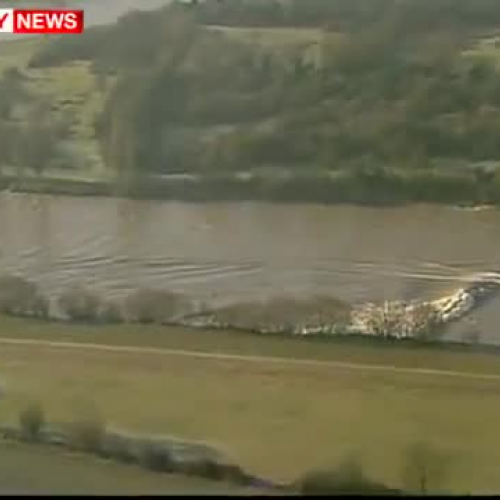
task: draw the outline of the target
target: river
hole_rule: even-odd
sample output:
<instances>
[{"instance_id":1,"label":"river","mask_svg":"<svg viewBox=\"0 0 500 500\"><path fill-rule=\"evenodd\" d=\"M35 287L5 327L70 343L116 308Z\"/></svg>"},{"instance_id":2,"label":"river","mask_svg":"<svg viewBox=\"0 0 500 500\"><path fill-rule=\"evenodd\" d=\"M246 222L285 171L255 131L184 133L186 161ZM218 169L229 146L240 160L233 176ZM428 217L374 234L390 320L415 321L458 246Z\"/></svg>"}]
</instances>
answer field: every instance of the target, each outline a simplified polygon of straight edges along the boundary
<instances>
[{"instance_id":1,"label":"river","mask_svg":"<svg viewBox=\"0 0 500 500\"><path fill-rule=\"evenodd\" d=\"M434 298L456 289L473 273L500 270L500 212L494 209L473 211L441 206L415 206L396 208L373 208L351 206L287 205L260 203L219 203L201 204L135 201L115 199L36 196L3 192L0 196L0 265L3 273L16 273L37 281L47 293L56 294L72 284L82 284L117 297L134 288L164 288L219 305L290 295L302 296L331 295L352 303L390 299ZM473 328L481 332L481 341L500 343L500 333L496 329L500 321L500 299L496 299L453 328L450 335L458 337Z\"/></svg>"}]
</instances>

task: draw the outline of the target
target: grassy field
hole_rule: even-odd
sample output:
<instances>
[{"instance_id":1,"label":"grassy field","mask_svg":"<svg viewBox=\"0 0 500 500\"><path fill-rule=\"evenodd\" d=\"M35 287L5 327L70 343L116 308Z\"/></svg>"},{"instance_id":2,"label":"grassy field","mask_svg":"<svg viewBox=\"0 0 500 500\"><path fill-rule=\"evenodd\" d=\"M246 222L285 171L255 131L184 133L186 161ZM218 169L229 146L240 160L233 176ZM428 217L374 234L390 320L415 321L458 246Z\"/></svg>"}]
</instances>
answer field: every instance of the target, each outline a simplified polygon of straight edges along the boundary
<instances>
[{"instance_id":1,"label":"grassy field","mask_svg":"<svg viewBox=\"0 0 500 500\"><path fill-rule=\"evenodd\" d=\"M95 405L111 425L136 431L171 435L204 441L221 447L252 472L280 480L291 480L310 468L335 464L347 455L357 456L372 475L393 485L398 485L405 452L409 444L419 440L428 443L450 456L448 481L442 487L461 492L486 492L500 489L497 466L500 462L497 423L500 413L500 379L484 380L433 374L354 370L332 366L295 365L277 362L200 358L138 352L112 352L41 346L2 345L0 352L0 375L6 388L2 405L5 420L13 420L25 402L34 398L43 402L51 420L74 419L83 408ZM500 357L420 349L384 348L338 343L327 344L214 332L191 332L181 329L128 327L102 328L44 325L14 320L1 320L0 336L7 337L57 339L104 343L274 355L415 367L425 367L500 374Z\"/></svg>"},{"instance_id":2,"label":"grassy field","mask_svg":"<svg viewBox=\"0 0 500 500\"><path fill-rule=\"evenodd\" d=\"M113 495L168 494L242 494L250 492L208 481L173 475L161 475L142 470L137 467L118 464L83 455L73 454L45 447L9 442L0 442L0 494L109 494Z\"/></svg>"}]
</instances>

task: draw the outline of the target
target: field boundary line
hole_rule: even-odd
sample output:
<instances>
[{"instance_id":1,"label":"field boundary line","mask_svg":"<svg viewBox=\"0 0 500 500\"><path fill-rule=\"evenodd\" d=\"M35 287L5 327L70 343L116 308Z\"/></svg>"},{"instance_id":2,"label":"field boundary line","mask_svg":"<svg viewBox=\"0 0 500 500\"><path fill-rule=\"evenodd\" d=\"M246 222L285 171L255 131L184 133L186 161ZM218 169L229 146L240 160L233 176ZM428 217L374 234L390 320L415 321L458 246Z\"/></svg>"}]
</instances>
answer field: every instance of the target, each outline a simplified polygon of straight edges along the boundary
<instances>
[{"instance_id":1,"label":"field boundary line","mask_svg":"<svg viewBox=\"0 0 500 500\"><path fill-rule=\"evenodd\" d=\"M226 361L237 361L253 363L260 363L289 365L309 367L320 367L358 371L373 371L411 375L438 376L482 380L500 380L500 374L494 374L426 368L416 368L364 363L344 362L340 361L258 355L249 355L219 352L175 349L156 347L149 347L126 345L115 345L95 343L64 341L52 341L36 339L20 339L0 337L0 344L6 345L42 347L58 349L89 350L105 352L160 355L196 358Z\"/></svg>"}]
</instances>

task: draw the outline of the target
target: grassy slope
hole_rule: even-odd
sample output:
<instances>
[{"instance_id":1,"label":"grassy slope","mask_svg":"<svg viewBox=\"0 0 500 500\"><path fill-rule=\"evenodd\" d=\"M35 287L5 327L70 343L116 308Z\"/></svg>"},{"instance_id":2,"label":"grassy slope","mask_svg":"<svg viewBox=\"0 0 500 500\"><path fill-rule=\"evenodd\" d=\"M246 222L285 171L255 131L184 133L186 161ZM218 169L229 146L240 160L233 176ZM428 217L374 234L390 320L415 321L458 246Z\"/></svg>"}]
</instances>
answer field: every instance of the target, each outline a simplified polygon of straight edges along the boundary
<instances>
[{"instance_id":1,"label":"grassy slope","mask_svg":"<svg viewBox=\"0 0 500 500\"><path fill-rule=\"evenodd\" d=\"M500 38L497 36L495 36L479 40L476 46L468 52L471 56L475 56L484 57L490 59L494 61L499 68L500 66Z\"/></svg>"},{"instance_id":2,"label":"grassy slope","mask_svg":"<svg viewBox=\"0 0 500 500\"><path fill-rule=\"evenodd\" d=\"M63 115L71 117L71 127L73 136L69 144L83 161L82 166L90 176L99 174L102 166L98 157L97 148L94 131L94 122L97 114L102 107L105 97L103 90L99 89L87 63L76 63L58 68L38 69L30 69L26 67L31 55L46 40L37 36L33 38L2 42L2 49L0 53L0 75L9 67L20 67L28 78L27 88L33 95L43 97L52 103L54 118L59 118Z\"/></svg>"},{"instance_id":3,"label":"grassy slope","mask_svg":"<svg viewBox=\"0 0 500 500\"><path fill-rule=\"evenodd\" d=\"M214 26L208 28L214 30L221 32L238 41L247 43L278 55L284 55L298 51L302 52L307 60L318 65L321 64L321 44L328 38L330 42L337 40L339 35L332 33L327 33L320 29L310 28L249 28Z\"/></svg>"},{"instance_id":4,"label":"grassy slope","mask_svg":"<svg viewBox=\"0 0 500 500\"><path fill-rule=\"evenodd\" d=\"M54 113L56 117L64 113L72 117L72 128L74 136L69 145L76 153L75 157L81 160L80 168L75 172L51 172L52 175L77 179L98 178L106 175L99 154L93 126L96 117L104 102L106 90L98 87L88 65L84 63L76 63L59 68L36 70L24 70L29 78L29 88L33 93L47 97L54 105ZM297 51L302 52L310 61L321 65L321 44L328 36L332 41L338 38L337 34L324 32L317 29L267 28L233 28L213 26L207 29L222 31L228 36L276 54L287 56ZM8 67L16 66L25 68L30 56L45 39L38 37L2 43L0 54L0 74ZM500 60L500 50L489 39L480 41L474 50L469 51L471 55L482 55ZM207 134L214 133L211 129Z\"/></svg>"},{"instance_id":5,"label":"grassy slope","mask_svg":"<svg viewBox=\"0 0 500 500\"><path fill-rule=\"evenodd\" d=\"M97 86L88 64L76 63L59 68L41 69L26 69L31 54L46 40L39 37L33 38L3 42L0 54L0 76L6 68L14 66L24 69L30 80L28 88L35 95L44 96L54 103L54 114L56 118L62 113L68 113L73 119L74 139L70 142L84 162L82 167L90 177L99 177L105 174L99 158L93 127L94 121L104 102L105 92ZM271 29L210 27L236 39L278 54L286 55L298 50L303 52L308 59L316 63L320 62L320 44L324 36L321 30L313 29L295 29L283 28ZM81 174L54 172L59 176L79 178ZM329 38L335 38L334 34L328 34ZM207 130L207 134L212 134L213 130Z\"/></svg>"},{"instance_id":6,"label":"grassy slope","mask_svg":"<svg viewBox=\"0 0 500 500\"><path fill-rule=\"evenodd\" d=\"M33 38L32 37L19 40L15 40L3 41L2 44L0 54L0 75L7 67L18 66L22 67L26 65L32 53L41 42L39 38Z\"/></svg>"},{"instance_id":7,"label":"grassy slope","mask_svg":"<svg viewBox=\"0 0 500 500\"><path fill-rule=\"evenodd\" d=\"M393 484L399 481L402 457L407 444L415 440L430 442L453 456L447 487L457 491L498 491L500 484L496 466L500 461L500 451L496 445L500 402L498 398L498 380L463 379L443 376L359 371L320 366L306 366L226 360L201 359L152 354L66 350L43 347L2 345L0 362L7 393L3 404L5 418L13 419L26 400L36 398L43 401L52 419L72 419L86 404L96 404L111 424L137 431L170 434L206 441L226 448L235 458L252 471L278 479L292 479L307 469L335 463L350 453L356 453L374 476ZM14 320L1 321L0 336L22 336L135 345L160 345L179 348L278 354L290 356L406 366L425 366L477 372L500 373L500 357L423 350L385 349L334 343L330 345L221 333L191 332L178 329L129 327L101 328L43 325Z\"/></svg>"},{"instance_id":8,"label":"grassy slope","mask_svg":"<svg viewBox=\"0 0 500 500\"><path fill-rule=\"evenodd\" d=\"M32 53L48 39L40 37L2 39L0 53L0 76L6 68L15 66L24 69L31 81L29 87L35 95L39 94L48 97L55 107L54 114L69 113L73 118L74 137L70 145L83 160L82 171L76 175L65 172L53 172L57 176L81 179L99 177L104 174L95 139L93 126L96 115L102 107L105 97L103 92L95 83L95 79L86 64L74 64L61 68L38 70L26 70L26 66ZM146 10L158 8L168 3L171 0L65 0L64 6L85 9L86 26L93 26L98 24L114 22L121 15L135 9ZM62 4L61 0L46 0L44 5L57 7ZM11 6L10 0L0 0L0 8ZM31 2L21 0L18 4L31 6ZM67 100L66 104L60 103Z\"/></svg>"},{"instance_id":9,"label":"grassy slope","mask_svg":"<svg viewBox=\"0 0 500 500\"><path fill-rule=\"evenodd\" d=\"M118 464L83 455L73 454L51 448L7 442L0 442L0 494L95 494L129 495L152 494L228 494L244 493L245 491L208 481L172 475L161 475L142 470L137 467Z\"/></svg>"}]
</instances>

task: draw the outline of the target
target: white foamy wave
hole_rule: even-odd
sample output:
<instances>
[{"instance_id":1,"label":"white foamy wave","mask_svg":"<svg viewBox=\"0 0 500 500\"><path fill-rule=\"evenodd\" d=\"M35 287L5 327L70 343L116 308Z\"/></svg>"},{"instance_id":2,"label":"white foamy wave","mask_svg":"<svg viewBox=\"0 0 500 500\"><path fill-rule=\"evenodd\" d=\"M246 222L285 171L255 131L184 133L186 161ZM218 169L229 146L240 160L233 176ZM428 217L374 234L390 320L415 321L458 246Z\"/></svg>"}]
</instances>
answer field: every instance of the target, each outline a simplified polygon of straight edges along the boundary
<instances>
[{"instance_id":1,"label":"white foamy wave","mask_svg":"<svg viewBox=\"0 0 500 500\"><path fill-rule=\"evenodd\" d=\"M463 279L467 284L449 295L435 300L406 302L402 301L387 301L380 305L369 303L354 309L352 316L352 329L361 333L377 335L408 337L412 337L430 330L433 326L444 325L461 319L474 310L480 307L488 300L496 296L500 291L500 273L492 272L478 273Z\"/></svg>"}]
</instances>

